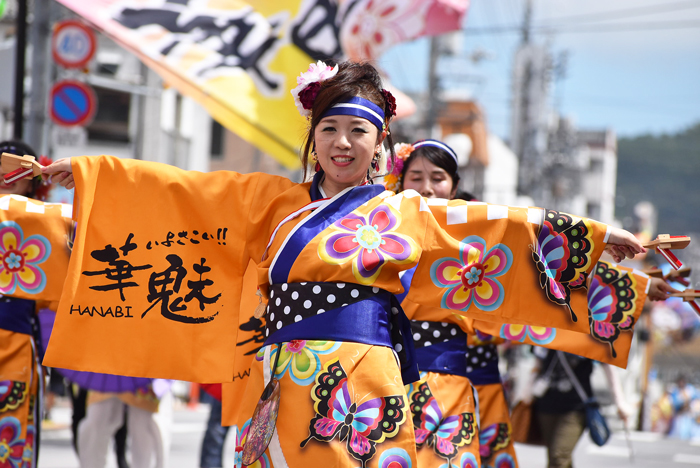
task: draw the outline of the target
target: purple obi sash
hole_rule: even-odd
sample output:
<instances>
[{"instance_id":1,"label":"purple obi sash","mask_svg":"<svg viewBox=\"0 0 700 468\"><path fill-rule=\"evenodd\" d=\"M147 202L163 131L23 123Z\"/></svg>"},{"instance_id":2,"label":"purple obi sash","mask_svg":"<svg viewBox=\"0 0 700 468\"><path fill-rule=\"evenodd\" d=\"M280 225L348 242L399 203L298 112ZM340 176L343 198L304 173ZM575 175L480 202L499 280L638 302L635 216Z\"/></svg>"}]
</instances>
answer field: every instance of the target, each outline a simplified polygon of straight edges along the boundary
<instances>
[{"instance_id":1,"label":"purple obi sash","mask_svg":"<svg viewBox=\"0 0 700 468\"><path fill-rule=\"evenodd\" d=\"M467 346L467 334L456 325L452 323L411 320L411 327L416 350L416 358L420 372L434 372L461 376L469 378L473 385L483 385L501 383L498 365L498 356L495 345L490 344Z\"/></svg>"},{"instance_id":2,"label":"purple obi sash","mask_svg":"<svg viewBox=\"0 0 700 468\"><path fill-rule=\"evenodd\" d=\"M303 282L274 284L270 286L267 313L265 346L295 340L330 340L362 343L393 348L399 358L403 380L406 384L419 380L419 375L416 363L410 324L395 296L387 291L374 287L348 283Z\"/></svg>"},{"instance_id":3,"label":"purple obi sash","mask_svg":"<svg viewBox=\"0 0 700 468\"><path fill-rule=\"evenodd\" d=\"M32 336L33 334L33 320L35 308L35 302L30 300L22 299L18 299L7 297L0 297L0 329L3 329Z\"/></svg>"}]
</instances>

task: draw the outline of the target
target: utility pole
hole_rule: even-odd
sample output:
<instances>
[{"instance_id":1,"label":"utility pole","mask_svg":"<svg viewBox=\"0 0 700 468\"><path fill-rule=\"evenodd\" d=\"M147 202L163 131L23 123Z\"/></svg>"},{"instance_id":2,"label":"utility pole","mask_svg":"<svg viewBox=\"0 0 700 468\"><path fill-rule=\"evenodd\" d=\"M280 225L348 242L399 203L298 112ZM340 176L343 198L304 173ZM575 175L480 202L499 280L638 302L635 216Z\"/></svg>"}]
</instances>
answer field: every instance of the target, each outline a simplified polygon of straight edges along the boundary
<instances>
[{"instance_id":1,"label":"utility pole","mask_svg":"<svg viewBox=\"0 0 700 468\"><path fill-rule=\"evenodd\" d=\"M520 104L517 108L519 109L519 118L518 134L513 136L517 154L519 161L518 195L531 195L531 187L533 176L532 171L534 168L530 167L528 159L529 152L533 149L531 143L532 131L530 119L531 96L530 90L533 72L533 63L529 59L521 76L521 82L516 84L519 88L519 92ZM521 30L521 49L524 49L530 42L530 34L532 14L532 0L527 0L525 8L523 22Z\"/></svg>"},{"instance_id":2,"label":"utility pole","mask_svg":"<svg viewBox=\"0 0 700 468\"><path fill-rule=\"evenodd\" d=\"M433 130L437 121L437 116L441 104L440 99L440 88L439 77L437 71L438 60L441 52L440 39L437 35L430 38L430 50L428 74L428 97L427 110L425 122L428 137L435 137Z\"/></svg>"},{"instance_id":3,"label":"utility pole","mask_svg":"<svg viewBox=\"0 0 700 468\"><path fill-rule=\"evenodd\" d=\"M26 141L41 154L49 154L49 147L47 109L47 104L49 100L48 91L51 78L52 62L50 52L50 44L52 15L56 7L55 0L34 0L33 20L30 33L32 48L31 75L31 93L29 99L29 112L27 124Z\"/></svg>"},{"instance_id":4,"label":"utility pole","mask_svg":"<svg viewBox=\"0 0 700 468\"><path fill-rule=\"evenodd\" d=\"M532 0L527 0L525 8L523 24L521 30L521 44L528 44L530 41L530 35L532 15Z\"/></svg>"},{"instance_id":5,"label":"utility pole","mask_svg":"<svg viewBox=\"0 0 700 468\"><path fill-rule=\"evenodd\" d=\"M16 21L16 42L15 65L14 102L14 115L13 138L19 140L23 139L23 122L24 100L24 86L25 64L26 42L26 28L27 6L27 0L17 0L18 7Z\"/></svg>"}]
</instances>

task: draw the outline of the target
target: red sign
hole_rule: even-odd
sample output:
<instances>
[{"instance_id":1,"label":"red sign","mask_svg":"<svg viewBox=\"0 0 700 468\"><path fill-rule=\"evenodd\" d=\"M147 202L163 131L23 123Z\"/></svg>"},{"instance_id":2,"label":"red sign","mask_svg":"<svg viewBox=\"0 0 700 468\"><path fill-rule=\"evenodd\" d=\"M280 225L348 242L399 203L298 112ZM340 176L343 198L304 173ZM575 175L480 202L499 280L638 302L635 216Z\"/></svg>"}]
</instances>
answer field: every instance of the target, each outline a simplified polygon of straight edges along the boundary
<instances>
[{"instance_id":1,"label":"red sign","mask_svg":"<svg viewBox=\"0 0 700 468\"><path fill-rule=\"evenodd\" d=\"M51 90L50 99L50 114L52 119L56 124L64 126L74 126L85 125L90 122L96 112L97 104L97 100L93 89L84 83L72 80L65 80L55 84Z\"/></svg>"},{"instance_id":2,"label":"red sign","mask_svg":"<svg viewBox=\"0 0 700 468\"><path fill-rule=\"evenodd\" d=\"M96 39L93 31L82 23L75 20L67 20L55 24L52 40L52 53L54 61L65 68L84 68L92 58L95 52L96 46Z\"/></svg>"}]
</instances>

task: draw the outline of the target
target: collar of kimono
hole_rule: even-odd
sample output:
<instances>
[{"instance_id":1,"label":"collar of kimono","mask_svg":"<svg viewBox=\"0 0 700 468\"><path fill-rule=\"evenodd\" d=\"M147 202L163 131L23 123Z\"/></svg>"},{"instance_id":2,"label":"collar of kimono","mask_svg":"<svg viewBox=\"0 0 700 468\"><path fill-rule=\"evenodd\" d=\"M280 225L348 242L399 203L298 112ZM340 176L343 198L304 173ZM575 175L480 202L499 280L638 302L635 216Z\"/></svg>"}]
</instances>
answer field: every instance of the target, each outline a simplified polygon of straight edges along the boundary
<instances>
[{"instance_id":1,"label":"collar of kimono","mask_svg":"<svg viewBox=\"0 0 700 468\"><path fill-rule=\"evenodd\" d=\"M349 187L330 199L320 200L314 202L301 209L307 211L315 208L314 212L298 223L287 236L272 262L269 272L269 284L283 283L287 282L290 270L301 252L311 240L334 223L384 191L384 187L380 185L363 185L355 187ZM287 217L296 215L302 214L298 211Z\"/></svg>"},{"instance_id":2,"label":"collar of kimono","mask_svg":"<svg viewBox=\"0 0 700 468\"><path fill-rule=\"evenodd\" d=\"M384 130L385 117L384 112L381 108L372 102L364 98L356 96L337 103L324 112L320 119L334 115L345 115L361 117L369 121L377 127L380 133Z\"/></svg>"},{"instance_id":3,"label":"collar of kimono","mask_svg":"<svg viewBox=\"0 0 700 468\"><path fill-rule=\"evenodd\" d=\"M268 243L261 259L261 263L267 256L269 249L279 230L283 225L299 216L305 212L314 210L327 202L330 198L325 197L320 186L321 181L323 180L324 173L322 169L314 175L310 189L310 194L312 202L291 213L278 223L270 237ZM363 182L363 186L367 184L367 182Z\"/></svg>"},{"instance_id":4,"label":"collar of kimono","mask_svg":"<svg viewBox=\"0 0 700 468\"><path fill-rule=\"evenodd\" d=\"M324 177L324 172L322 168L321 170L316 173L313 178L311 186L309 190L312 202L327 198L323 193L321 189L320 185Z\"/></svg>"},{"instance_id":5,"label":"collar of kimono","mask_svg":"<svg viewBox=\"0 0 700 468\"><path fill-rule=\"evenodd\" d=\"M401 304L408 294L412 283L412 280L418 265L417 265L408 270L404 270L399 273L400 278L403 289L402 293L396 295L398 301L399 301Z\"/></svg>"}]
</instances>

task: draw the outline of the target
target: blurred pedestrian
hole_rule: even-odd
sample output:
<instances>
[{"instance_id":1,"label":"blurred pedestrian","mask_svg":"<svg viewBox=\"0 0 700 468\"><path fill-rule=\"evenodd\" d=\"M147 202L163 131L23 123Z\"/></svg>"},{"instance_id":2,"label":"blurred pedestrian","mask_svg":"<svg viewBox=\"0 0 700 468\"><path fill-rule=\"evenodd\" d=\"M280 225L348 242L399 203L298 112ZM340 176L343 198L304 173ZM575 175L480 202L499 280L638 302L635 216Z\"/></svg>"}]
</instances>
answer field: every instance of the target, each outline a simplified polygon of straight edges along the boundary
<instances>
[{"instance_id":1,"label":"blurred pedestrian","mask_svg":"<svg viewBox=\"0 0 700 468\"><path fill-rule=\"evenodd\" d=\"M533 385L534 403L533 410L538 420L547 450L548 468L571 468L574 448L586 428L586 414L584 402L575 387L578 383L588 398L593 398L591 382L594 360L558 351L536 348L536 355L541 356L537 377ZM615 373L606 371L606 373L620 417L626 422L630 411L626 408ZM567 363L573 374L573 380L566 368Z\"/></svg>"},{"instance_id":2,"label":"blurred pedestrian","mask_svg":"<svg viewBox=\"0 0 700 468\"><path fill-rule=\"evenodd\" d=\"M106 466L110 441L124 424L126 426L127 440L131 459L130 468L162 468L167 466L166 457L169 450L169 440L156 418L160 405L164 414L171 413L172 397L169 391L159 399L152 387L131 392L118 393L88 392L85 418L78 425L78 452L81 468L101 468Z\"/></svg>"},{"instance_id":3,"label":"blurred pedestrian","mask_svg":"<svg viewBox=\"0 0 700 468\"><path fill-rule=\"evenodd\" d=\"M219 468L223 467L223 451L226 437L229 431L229 426L222 426L222 403L220 398L216 398L205 391L202 398L204 400L210 404L210 413L201 446L200 459L200 468Z\"/></svg>"}]
</instances>

